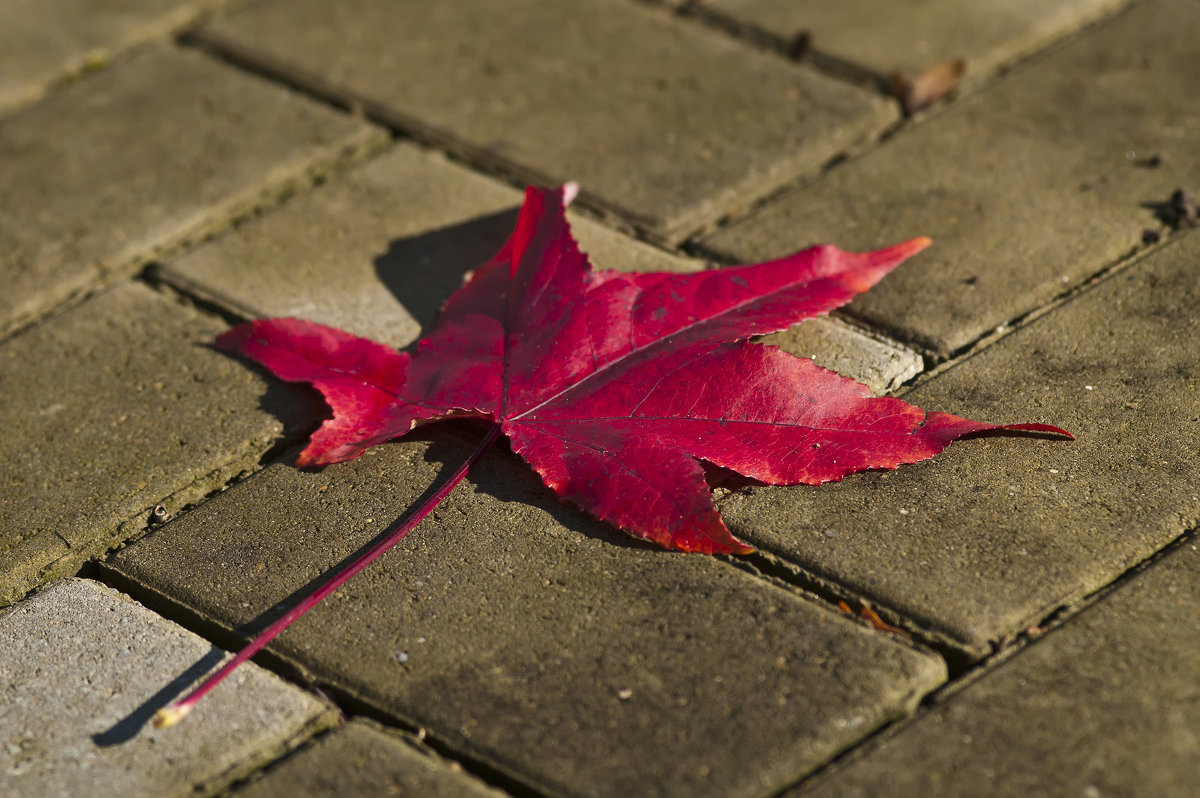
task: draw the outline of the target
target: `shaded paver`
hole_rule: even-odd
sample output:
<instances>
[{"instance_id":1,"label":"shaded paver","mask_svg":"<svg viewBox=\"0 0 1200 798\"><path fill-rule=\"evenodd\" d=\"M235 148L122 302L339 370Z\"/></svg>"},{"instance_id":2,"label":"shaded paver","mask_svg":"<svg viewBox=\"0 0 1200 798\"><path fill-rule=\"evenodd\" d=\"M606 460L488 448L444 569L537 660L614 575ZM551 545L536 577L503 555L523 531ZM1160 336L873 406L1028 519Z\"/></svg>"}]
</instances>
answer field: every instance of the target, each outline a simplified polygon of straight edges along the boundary
<instances>
[{"instance_id":1,"label":"shaded paver","mask_svg":"<svg viewBox=\"0 0 1200 798\"><path fill-rule=\"evenodd\" d=\"M849 249L868 249L927 233L935 244L851 305L849 310L942 358L1044 303L1140 246L1144 228L1158 226L1151 203L1165 202L1175 188L1200 185L1200 170L1192 142L1200 138L1200 95L1193 90L1193 75L1200 71L1200 5L1186 0L1143 2L1105 26L1070 43L988 91L963 100L938 118L903 132L867 156L828 172L822 179L767 206L762 211L706 240L706 246L730 259L757 260L782 254L797 240L829 240ZM1163 166L1149 168L1156 153Z\"/></svg>"},{"instance_id":2,"label":"shaded paver","mask_svg":"<svg viewBox=\"0 0 1200 798\"><path fill-rule=\"evenodd\" d=\"M762 795L780 789L887 720L904 714L945 676L942 660L864 628L834 610L811 603L714 558L668 553L625 538L561 505L510 453L484 457L470 476L475 489L460 487L405 541L277 639L274 650L361 701L427 728L442 743L549 792L576 794ZM224 627L242 627L368 542L434 483L436 475L463 462L473 446L447 430L431 440L397 441L355 461L314 474L275 464L113 557L104 570L138 589L158 592Z\"/></svg>"},{"instance_id":3,"label":"shaded paver","mask_svg":"<svg viewBox=\"0 0 1200 798\"><path fill-rule=\"evenodd\" d=\"M0 422L6 431L0 445L0 605L13 600L51 576L73 573L83 562L144 529L151 509L161 501L171 514L222 485L240 471L254 467L286 426L294 427L320 415L321 402L280 384L263 397L264 381L241 364L212 350L209 343L226 325L135 283L115 288L0 345Z\"/></svg>"},{"instance_id":4,"label":"shaded paver","mask_svg":"<svg viewBox=\"0 0 1200 798\"><path fill-rule=\"evenodd\" d=\"M1200 551L1194 541L1184 545L1000 667L942 701L899 734L796 796L970 795L1156 796L1186 798L1196 793L1196 764L1200 756L1200 697L1195 676L1200 672L1200 629L1195 622L1195 608L1200 602Z\"/></svg>"},{"instance_id":5,"label":"shaded paver","mask_svg":"<svg viewBox=\"0 0 1200 798\"><path fill-rule=\"evenodd\" d=\"M0 112L38 97L55 83L81 71L103 67L115 55L135 44L148 40L179 27L203 12L228 0L123 0L119 2L97 3L92 0L20 0L0 4L0 53L4 53L4 68L0 73Z\"/></svg>"},{"instance_id":6,"label":"shaded paver","mask_svg":"<svg viewBox=\"0 0 1200 798\"><path fill-rule=\"evenodd\" d=\"M499 798L503 795L425 751L421 751L398 735L368 721L354 720L341 729L324 736L310 747L293 755L273 768L261 778L233 792L240 798L294 798L298 796L340 798L349 796L409 796L416 798Z\"/></svg>"},{"instance_id":7,"label":"shaded paver","mask_svg":"<svg viewBox=\"0 0 1200 798\"><path fill-rule=\"evenodd\" d=\"M269 197L303 181L306 175L380 139L383 132L251 76L237 72L198 53L152 46L5 119L0 129L0 275L6 289L0 295L0 332L25 322L70 297L135 269L165 248L220 227Z\"/></svg>"},{"instance_id":8,"label":"shaded paver","mask_svg":"<svg viewBox=\"0 0 1200 798\"><path fill-rule=\"evenodd\" d=\"M1200 466L1195 453L1200 447L1200 320L1195 265L1200 258L1200 235L1190 235L1164 248L1136 266L1105 281L903 397L922 407L1000 423L1046 421L1077 435L1075 442L998 438L957 442L935 460L890 472L858 475L822 488L781 488L731 495L720 507L733 532L935 628L974 658L988 653L990 645L1097 589L1196 524L1200 514Z\"/></svg>"},{"instance_id":9,"label":"shaded paver","mask_svg":"<svg viewBox=\"0 0 1200 798\"><path fill-rule=\"evenodd\" d=\"M294 316L324 323L402 348L429 330L444 301L461 286L465 274L493 255L512 232L521 199L519 192L403 142L386 154L353 168L337 181L289 202L284 208L253 221L163 267L158 274L187 291L251 316ZM818 318L767 341L853 377L882 393L921 371L920 357L892 343L871 337L841 322ZM673 256L572 214L572 228L597 269L652 271L686 271L704 268L703 262Z\"/></svg>"},{"instance_id":10,"label":"shaded paver","mask_svg":"<svg viewBox=\"0 0 1200 798\"><path fill-rule=\"evenodd\" d=\"M253 64L347 102L361 104L374 114L441 146L463 152L477 162L509 171L530 182L580 181L584 200L615 211L660 236L675 240L821 164L881 130L898 112L883 99L695 25L680 24L664 12L635 3L598 0L512 0L501 5L488 0L394 5L352 0L331 6L322 0L253 3L200 28L200 39Z\"/></svg>"},{"instance_id":11,"label":"shaded paver","mask_svg":"<svg viewBox=\"0 0 1200 798\"><path fill-rule=\"evenodd\" d=\"M791 42L807 34L809 46L816 52L884 78L898 71L910 79L941 61L963 57L968 63L967 82L991 76L996 69L1040 48L1079 27L1126 4L1127 0L976 0L966 3L955 0L821 0L799 3L788 0L721 0L700 7L705 13L733 20L767 33L782 42Z\"/></svg>"},{"instance_id":12,"label":"shaded paver","mask_svg":"<svg viewBox=\"0 0 1200 798\"><path fill-rule=\"evenodd\" d=\"M72 796L89 795L185 796L213 790L262 766L336 720L336 714L317 699L252 664L241 669L188 718L187 726L155 731L148 720L194 677L219 661L221 653L199 637L158 616L110 588L89 580L63 579L0 615L0 739L0 794L15 796Z\"/></svg>"}]
</instances>

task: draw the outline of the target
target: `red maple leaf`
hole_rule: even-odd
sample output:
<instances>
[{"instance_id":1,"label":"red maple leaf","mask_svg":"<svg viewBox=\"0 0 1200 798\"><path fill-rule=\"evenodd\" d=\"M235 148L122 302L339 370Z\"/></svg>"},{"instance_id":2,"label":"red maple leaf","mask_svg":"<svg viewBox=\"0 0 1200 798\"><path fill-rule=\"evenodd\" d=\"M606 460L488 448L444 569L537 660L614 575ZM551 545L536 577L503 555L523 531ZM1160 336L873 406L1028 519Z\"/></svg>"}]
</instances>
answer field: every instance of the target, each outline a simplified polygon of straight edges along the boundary
<instances>
[{"instance_id":1,"label":"red maple leaf","mask_svg":"<svg viewBox=\"0 0 1200 798\"><path fill-rule=\"evenodd\" d=\"M752 549L731 535L715 508L701 461L771 485L820 484L866 469L888 469L931 457L963 434L1007 429L1069 434L1045 424L993 425L920 409L894 397L873 397L865 386L770 346L749 342L751 336L775 332L841 306L931 242L923 237L876 252L856 254L825 245L766 263L689 274L594 272L570 233L564 211L575 189L571 185L557 191L528 190L513 234L497 255L475 271L447 303L430 336L419 341L411 355L324 325L296 319L266 319L240 325L219 336L218 346L250 356L284 380L312 383L334 411L298 458L298 466L323 465L353 459L370 447L409 432L418 423L469 415L493 421L487 437L471 458L405 521L272 625L186 697L157 715L156 725L171 725L244 660L405 535L460 481L479 456L501 433L557 494L606 522L670 548L709 553L749 553Z\"/></svg>"},{"instance_id":2,"label":"red maple leaf","mask_svg":"<svg viewBox=\"0 0 1200 798\"><path fill-rule=\"evenodd\" d=\"M922 237L876 252L857 254L822 245L776 261L691 274L594 272L570 233L564 212L570 188L554 191L528 190L514 233L497 255L477 270L448 302L429 337L420 341L411 355L333 328L297 319L256 320L220 336L219 346L246 354L285 380L311 382L334 410L299 457L301 467L354 459L367 448L408 432L418 422L468 415L495 421L517 451L561 497L607 522L670 548L711 553L748 553L751 549L731 535L715 509L700 460L771 485L820 484L861 470L888 468L932 457L959 436L1000 428L938 412L928 414L894 397L873 397L865 386L775 348L747 341L750 336L775 332L841 306L930 242ZM1022 424L1002 428L1062 432L1045 424Z\"/></svg>"}]
</instances>

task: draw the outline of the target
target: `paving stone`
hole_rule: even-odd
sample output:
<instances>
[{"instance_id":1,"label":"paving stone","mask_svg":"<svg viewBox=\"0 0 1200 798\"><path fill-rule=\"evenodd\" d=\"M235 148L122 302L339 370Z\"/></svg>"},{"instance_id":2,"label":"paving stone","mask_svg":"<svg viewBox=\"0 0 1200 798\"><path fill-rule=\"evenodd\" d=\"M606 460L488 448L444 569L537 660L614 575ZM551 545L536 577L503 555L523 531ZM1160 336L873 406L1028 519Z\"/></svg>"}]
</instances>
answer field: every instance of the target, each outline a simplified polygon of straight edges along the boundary
<instances>
[{"instance_id":1,"label":"paving stone","mask_svg":"<svg viewBox=\"0 0 1200 798\"><path fill-rule=\"evenodd\" d=\"M1094 606L929 711L916 722L816 785L793 794L811 796L954 795L1193 796L1196 790L1196 763L1200 756L1200 697L1195 680L1200 668L1200 630L1195 621L1195 608L1200 602L1200 550L1193 539L1110 594Z\"/></svg>"},{"instance_id":2,"label":"paving stone","mask_svg":"<svg viewBox=\"0 0 1200 798\"><path fill-rule=\"evenodd\" d=\"M720 507L732 530L754 542L940 631L972 657L1102 586L1197 523L1200 518L1200 467L1195 454L1200 447L1200 352L1194 343L1200 333L1195 265L1200 258L1200 235L1191 234L1087 291L905 396L920 406L999 423L1046 421L1074 432L1076 441L993 438L958 442L931 462L848 478L842 483L816 488L763 488L753 495L732 494Z\"/></svg>"},{"instance_id":3,"label":"paving stone","mask_svg":"<svg viewBox=\"0 0 1200 798\"><path fill-rule=\"evenodd\" d=\"M0 273L6 288L0 296L0 332L24 323L58 303L132 270L171 246L228 224L231 218L304 181L312 173L382 137L383 132L194 52L148 46L139 52L6 118L0 132Z\"/></svg>"},{"instance_id":4,"label":"paving stone","mask_svg":"<svg viewBox=\"0 0 1200 798\"><path fill-rule=\"evenodd\" d=\"M775 792L890 718L903 715L944 677L943 661L854 622L835 609L811 603L715 558L668 553L622 536L560 504L513 455L496 451L405 541L277 639L274 650L353 698L427 730L431 738L545 792L570 794L759 795ZM419 439L391 443L360 459L316 473L275 464L111 558L104 571L132 589L166 595L215 625L242 630L379 534L475 445L444 424Z\"/></svg>"},{"instance_id":5,"label":"paving stone","mask_svg":"<svg viewBox=\"0 0 1200 798\"><path fill-rule=\"evenodd\" d=\"M186 796L211 791L249 773L336 721L336 714L320 701L256 666L244 667L216 689L182 726L156 731L147 722L197 676L215 664L223 652L108 587L88 580L64 579L0 614L0 747L0 794L15 796L74 796L87 795Z\"/></svg>"},{"instance_id":6,"label":"paving stone","mask_svg":"<svg viewBox=\"0 0 1200 798\"><path fill-rule=\"evenodd\" d=\"M285 207L246 223L158 270L166 280L247 316L296 316L335 326L403 349L430 328L440 307L461 284L464 275L491 256L511 233L521 199L519 192L410 145L399 144L387 154L359 166L325 186L290 201ZM817 319L766 340L864 382L877 392L885 392L920 372L922 363L916 354L831 319ZM572 228L596 268L647 271L686 271L706 268L704 262L675 256L627 237L572 212Z\"/></svg>"},{"instance_id":7,"label":"paving stone","mask_svg":"<svg viewBox=\"0 0 1200 798\"><path fill-rule=\"evenodd\" d=\"M748 25L787 44L806 34L813 51L885 78L898 71L909 79L942 61L963 57L968 63L966 83L992 76L996 70L1078 28L1126 5L1129 0L978 0L968 3L952 0L821 0L797 4L788 0L725 0L700 7L704 13Z\"/></svg>"},{"instance_id":8,"label":"paving stone","mask_svg":"<svg viewBox=\"0 0 1200 798\"><path fill-rule=\"evenodd\" d=\"M481 798L499 798L503 795L462 772L459 766L443 761L396 734L365 720L353 720L343 728L320 738L313 746L295 754L267 771L264 776L233 793L241 798L292 798L296 796L340 798L347 796L418 796L422 798L457 798L461 796Z\"/></svg>"},{"instance_id":9,"label":"paving stone","mask_svg":"<svg viewBox=\"0 0 1200 798\"><path fill-rule=\"evenodd\" d=\"M883 99L700 26L673 19L661 9L612 0L515 0L499 5L488 0L382 6L369 0L349 0L332 7L321 0L252 3L201 28L200 39L251 63L353 104L425 139L533 183L581 181L584 201L618 213L661 237L676 240L858 144L893 121L897 111Z\"/></svg>"},{"instance_id":10,"label":"paving stone","mask_svg":"<svg viewBox=\"0 0 1200 798\"><path fill-rule=\"evenodd\" d=\"M119 2L97 3L90 0L19 0L0 5L0 52L5 53L5 67L0 76L0 111L37 98L54 84L84 71L103 68L114 55L136 44L165 34L183 25L204 11L219 5L222 0L123 0Z\"/></svg>"},{"instance_id":11,"label":"paving stone","mask_svg":"<svg viewBox=\"0 0 1200 798\"><path fill-rule=\"evenodd\" d=\"M826 317L808 321L783 332L763 337L762 343L777 346L795 355L810 358L820 365L865 384L877 395L893 390L923 371L923 360L917 353L880 336L869 334L835 318Z\"/></svg>"},{"instance_id":12,"label":"paving stone","mask_svg":"<svg viewBox=\"0 0 1200 798\"><path fill-rule=\"evenodd\" d=\"M793 248L797 241L829 240L849 249L873 248L926 233L935 244L850 306L851 312L943 357L1054 298L1140 246L1144 228L1157 227L1153 203L1165 203L1175 188L1200 186L1200 166L1193 143L1200 138L1200 96L1192 88L1192 76L1200 72L1200 4L1182 0L1143 3L1005 79L992 89L967 98L936 118L902 132L870 154L826 173L821 179L713 236L705 245L730 259L761 260ZM1152 169L1154 154L1163 165Z\"/></svg>"},{"instance_id":13,"label":"paving stone","mask_svg":"<svg viewBox=\"0 0 1200 798\"><path fill-rule=\"evenodd\" d=\"M172 513L219 487L239 471L254 467L285 427L305 424L321 414L321 403L290 387L276 384L264 397L264 381L239 362L211 349L210 342L226 325L158 295L141 284L127 284L98 295L83 304L0 344L0 421L7 432L0 441L0 605L10 602L51 577L73 573L84 561L144 529L152 507L161 502Z\"/></svg>"}]
</instances>

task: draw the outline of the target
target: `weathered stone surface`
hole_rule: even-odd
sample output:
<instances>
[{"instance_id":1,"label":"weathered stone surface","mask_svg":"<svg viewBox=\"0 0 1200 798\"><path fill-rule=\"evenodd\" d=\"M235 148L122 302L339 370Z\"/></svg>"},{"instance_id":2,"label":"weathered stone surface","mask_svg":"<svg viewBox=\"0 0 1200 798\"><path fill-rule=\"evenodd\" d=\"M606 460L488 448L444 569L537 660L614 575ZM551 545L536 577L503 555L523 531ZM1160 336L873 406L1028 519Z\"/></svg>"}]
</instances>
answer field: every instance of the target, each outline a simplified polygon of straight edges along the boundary
<instances>
[{"instance_id":1,"label":"weathered stone surface","mask_svg":"<svg viewBox=\"0 0 1200 798\"><path fill-rule=\"evenodd\" d=\"M322 0L253 3L201 28L200 38L243 59L365 108L405 130L536 183L581 181L584 201L615 211L655 234L675 240L819 165L878 131L895 118L895 108L878 97L695 25L680 24L661 11L634 3L597 0L464 0L459 2L380 5L369 0L348 0L332 6Z\"/></svg>"},{"instance_id":2,"label":"weathered stone surface","mask_svg":"<svg viewBox=\"0 0 1200 798\"><path fill-rule=\"evenodd\" d=\"M286 425L304 424L320 414L320 402L288 386L277 385L263 398L264 381L242 364L210 349L211 340L225 325L135 284L127 283L0 344L0 423L6 431L0 446L0 605L15 599L49 577L73 573L84 561L143 529L151 508L161 501L170 513L218 488L239 471L255 466L281 433L280 417Z\"/></svg>"},{"instance_id":3,"label":"weathered stone surface","mask_svg":"<svg viewBox=\"0 0 1200 798\"><path fill-rule=\"evenodd\" d=\"M956 0L821 0L799 4L788 0L723 0L701 8L704 12L752 26L788 43L807 33L812 50L883 77L899 71L909 79L940 62L961 57L968 61L967 82L990 77L997 69L1126 4L1129 0L977 0L967 3Z\"/></svg>"},{"instance_id":4,"label":"weathered stone surface","mask_svg":"<svg viewBox=\"0 0 1200 798\"><path fill-rule=\"evenodd\" d=\"M297 753L272 768L261 778L234 792L240 798L308 798L358 796L411 796L415 798L499 798L503 795L464 773L454 764L445 762L401 736L365 720L354 720L341 729L319 739L313 746Z\"/></svg>"},{"instance_id":5,"label":"weathered stone surface","mask_svg":"<svg viewBox=\"0 0 1200 798\"><path fill-rule=\"evenodd\" d=\"M461 285L464 275L494 254L514 228L520 193L416 147L399 143L391 152L361 165L332 182L238 228L160 269L159 274L173 283L247 316L296 316L332 325L403 349L429 328L445 300ZM921 360L913 353L832 320L818 319L767 340L865 383L882 393L921 371ZM572 214L572 228L597 269L650 271L685 271L706 268L700 261L673 256Z\"/></svg>"},{"instance_id":6,"label":"weathered stone surface","mask_svg":"<svg viewBox=\"0 0 1200 798\"><path fill-rule=\"evenodd\" d=\"M272 643L276 652L358 699L428 729L429 736L543 790L568 794L761 795L778 790L885 721L903 714L944 677L943 662L713 558L668 553L624 538L562 505L511 454L493 453L410 537ZM264 610L293 599L297 591L379 534L433 485L436 476L464 461L473 445L445 427L425 433L431 438L394 442L352 462L311 474L275 464L114 556L104 569L135 589L165 594L218 625L244 630Z\"/></svg>"},{"instance_id":7,"label":"weathered stone surface","mask_svg":"<svg viewBox=\"0 0 1200 798\"><path fill-rule=\"evenodd\" d=\"M379 139L383 132L194 52L152 46L5 119L0 131L0 258L0 331L20 324L69 297L137 267L169 246L227 224L231 217L304 180L309 173Z\"/></svg>"},{"instance_id":8,"label":"weathered stone surface","mask_svg":"<svg viewBox=\"0 0 1200 798\"><path fill-rule=\"evenodd\" d=\"M70 797L86 795L187 796L217 788L256 769L336 721L336 714L318 700L256 666L247 664L211 693L180 727L156 731L148 723L155 711L167 705L198 676L218 662L224 652L103 585L86 580L66 578L0 614L0 618L0 781L0 793L12 796Z\"/></svg>"},{"instance_id":9,"label":"weathered stone surface","mask_svg":"<svg viewBox=\"0 0 1200 798\"><path fill-rule=\"evenodd\" d=\"M830 171L814 184L786 196L707 241L710 249L739 260L760 260L789 250L796 240L829 240L851 249L867 249L926 233L935 244L850 306L851 311L943 357L1055 297L1140 245L1144 228L1158 226L1152 204L1165 202L1175 188L1200 185L1200 166L1193 143L1200 138L1200 94L1194 91L1193 76L1200 72L1200 5L1184 0L1143 3L1004 80L993 89L965 99L935 119L905 131L865 157ZM1151 167L1157 154L1163 166Z\"/></svg>"},{"instance_id":10,"label":"weathered stone surface","mask_svg":"<svg viewBox=\"0 0 1200 798\"><path fill-rule=\"evenodd\" d=\"M885 473L863 474L823 488L764 488L754 495L735 494L722 504L722 512L734 532L939 630L972 656L982 656L992 644L1099 588L1200 520L1200 461L1200 350L1194 344L1200 334L1200 289L1195 278L1200 236L1191 234L1098 285L905 396L922 407L1000 423L1046 421L1072 431L1075 442L998 438L957 442L933 461Z\"/></svg>"},{"instance_id":11,"label":"weathered stone surface","mask_svg":"<svg viewBox=\"0 0 1200 798\"><path fill-rule=\"evenodd\" d=\"M917 721L864 756L795 795L816 796L937 795L1030 795L1095 796L1148 795L1184 798L1196 794L1196 763L1200 758L1200 703L1195 674L1200 673L1200 629L1194 611L1200 603L1200 552L1193 539L1042 640L925 713Z\"/></svg>"},{"instance_id":12,"label":"weathered stone surface","mask_svg":"<svg viewBox=\"0 0 1200 798\"><path fill-rule=\"evenodd\" d=\"M123 0L116 2L97 3L90 0L18 0L0 5L0 52L4 53L4 68L0 73L0 112L38 97L56 82L86 70L103 67L116 54L136 44L166 33L184 24L205 10L219 5L223 0Z\"/></svg>"}]
</instances>

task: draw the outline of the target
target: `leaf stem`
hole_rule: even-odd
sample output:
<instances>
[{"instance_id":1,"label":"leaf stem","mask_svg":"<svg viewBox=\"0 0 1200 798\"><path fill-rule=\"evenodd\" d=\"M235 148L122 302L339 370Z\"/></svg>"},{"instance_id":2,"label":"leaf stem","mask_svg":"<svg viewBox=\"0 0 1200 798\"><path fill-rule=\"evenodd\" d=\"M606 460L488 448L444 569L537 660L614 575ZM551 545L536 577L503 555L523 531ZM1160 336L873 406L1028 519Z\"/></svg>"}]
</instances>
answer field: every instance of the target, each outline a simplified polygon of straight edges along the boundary
<instances>
[{"instance_id":1,"label":"leaf stem","mask_svg":"<svg viewBox=\"0 0 1200 798\"><path fill-rule=\"evenodd\" d=\"M402 539L459 484L471 468L498 438L501 430L499 424L493 424L476 450L445 482L404 520L393 527L383 539L331 577L328 581L274 622L237 653L234 657L185 696L154 715L153 725L157 728L169 727L180 721L190 712L194 705L241 664L251 657L290 625Z\"/></svg>"}]
</instances>

